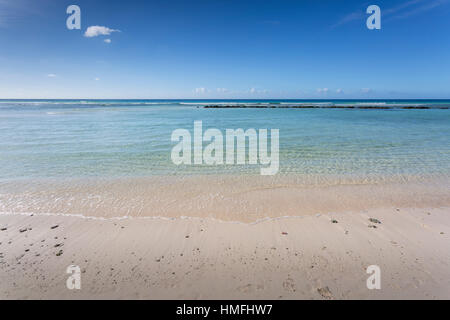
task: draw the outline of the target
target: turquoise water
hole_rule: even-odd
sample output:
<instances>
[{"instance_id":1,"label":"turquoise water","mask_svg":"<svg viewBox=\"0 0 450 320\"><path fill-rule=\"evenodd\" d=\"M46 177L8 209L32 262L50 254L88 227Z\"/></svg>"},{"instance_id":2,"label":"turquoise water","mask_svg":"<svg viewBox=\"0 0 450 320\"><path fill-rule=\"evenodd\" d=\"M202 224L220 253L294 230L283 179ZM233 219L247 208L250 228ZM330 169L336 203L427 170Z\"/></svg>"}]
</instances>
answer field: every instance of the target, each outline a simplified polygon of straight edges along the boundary
<instances>
[{"instance_id":1,"label":"turquoise water","mask_svg":"<svg viewBox=\"0 0 450 320\"><path fill-rule=\"evenodd\" d=\"M228 129L268 128L280 130L280 175L293 174L363 176L414 175L425 176L429 175L450 176L450 110L436 108L450 105L450 100L424 100L334 101L330 100L314 101L266 100L222 101L142 100L69 100L0 100L0 179L96 177L209 174L214 173L226 174L233 173L259 174L260 165L206 166L175 166L170 157L172 147L176 144L170 140L173 129L184 128L193 131L194 120L202 120L204 128ZM292 104L314 104L324 108L310 109L203 109L204 104L271 104L275 107ZM326 107L352 104L356 106L377 105L395 107L388 109L331 109ZM395 106L430 106L437 109L397 109Z\"/></svg>"}]
</instances>

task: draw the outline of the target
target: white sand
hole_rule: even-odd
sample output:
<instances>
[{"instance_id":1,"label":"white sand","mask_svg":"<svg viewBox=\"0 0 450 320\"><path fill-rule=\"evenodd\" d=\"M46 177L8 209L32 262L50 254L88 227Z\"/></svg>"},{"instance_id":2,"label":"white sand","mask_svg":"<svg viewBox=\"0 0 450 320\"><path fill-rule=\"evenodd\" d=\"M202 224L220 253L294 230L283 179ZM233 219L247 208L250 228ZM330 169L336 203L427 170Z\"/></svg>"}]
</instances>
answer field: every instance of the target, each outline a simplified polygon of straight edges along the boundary
<instances>
[{"instance_id":1,"label":"white sand","mask_svg":"<svg viewBox=\"0 0 450 320\"><path fill-rule=\"evenodd\" d=\"M169 220L156 218L88 219L82 217L33 215L28 214L0 215L0 237L0 299L78 299L82 298L159 299L167 298L176 299L325 299L396 299L401 298L450 299L450 207L409 209L392 207L388 209L371 209L363 211L275 219L254 224L223 222L207 218ZM66 268L73 263L81 267L82 290L68 290L66 286ZM381 290L368 290L366 286L366 267L377 264L381 269ZM375 228L369 228L369 218L375 218L383 222ZM56 255L62 249L62 255Z\"/></svg>"}]
</instances>

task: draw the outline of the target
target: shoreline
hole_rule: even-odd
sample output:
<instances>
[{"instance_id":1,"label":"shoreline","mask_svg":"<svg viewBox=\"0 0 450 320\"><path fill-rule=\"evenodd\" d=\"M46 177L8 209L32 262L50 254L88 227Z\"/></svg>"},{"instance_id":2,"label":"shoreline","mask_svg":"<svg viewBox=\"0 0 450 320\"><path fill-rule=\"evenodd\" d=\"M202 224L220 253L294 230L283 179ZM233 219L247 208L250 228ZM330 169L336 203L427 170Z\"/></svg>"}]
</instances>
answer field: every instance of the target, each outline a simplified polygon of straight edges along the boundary
<instances>
[{"instance_id":1,"label":"shoreline","mask_svg":"<svg viewBox=\"0 0 450 320\"><path fill-rule=\"evenodd\" d=\"M249 223L270 218L306 216L339 212L358 212L366 210L404 207L415 208L427 208L450 207L450 186L446 179L435 179L375 182L360 180L335 181L334 179L313 182L298 176L280 177L247 176L216 176L211 176L119 178L102 180L90 179L47 181L23 181L5 182L0 185L0 212L8 213L43 214L62 214L104 218L131 217L160 217L170 219L184 217L209 218L225 221L237 221Z\"/></svg>"}]
</instances>

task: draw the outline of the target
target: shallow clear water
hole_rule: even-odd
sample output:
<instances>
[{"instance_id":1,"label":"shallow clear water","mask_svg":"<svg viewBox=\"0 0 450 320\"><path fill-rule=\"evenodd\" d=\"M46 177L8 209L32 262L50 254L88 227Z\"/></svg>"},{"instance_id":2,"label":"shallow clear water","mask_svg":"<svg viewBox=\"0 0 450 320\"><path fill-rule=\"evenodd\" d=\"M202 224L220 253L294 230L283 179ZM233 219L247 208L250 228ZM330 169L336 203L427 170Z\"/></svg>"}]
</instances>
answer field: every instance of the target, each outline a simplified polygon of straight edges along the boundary
<instances>
[{"instance_id":1,"label":"shallow clear water","mask_svg":"<svg viewBox=\"0 0 450 320\"><path fill-rule=\"evenodd\" d=\"M2 100L0 104L0 179L94 177L209 174L245 173L259 174L260 165L206 166L177 166L172 163L170 156L173 144L170 139L173 130L180 128L188 129L193 135L193 122L202 119L204 128L217 128L223 132L227 129L267 128L280 130L280 176L294 173L312 175L368 176L412 175L423 176L433 175L450 176L450 110L440 109L413 110L395 109L383 110L351 109L203 109L204 104L231 103L222 101L169 101L165 100L115 101L54 101L35 100L31 101ZM316 101L281 101L239 101L248 104L273 103L277 105L312 103L322 106L337 105L373 105L450 106L450 101Z\"/></svg>"}]
</instances>

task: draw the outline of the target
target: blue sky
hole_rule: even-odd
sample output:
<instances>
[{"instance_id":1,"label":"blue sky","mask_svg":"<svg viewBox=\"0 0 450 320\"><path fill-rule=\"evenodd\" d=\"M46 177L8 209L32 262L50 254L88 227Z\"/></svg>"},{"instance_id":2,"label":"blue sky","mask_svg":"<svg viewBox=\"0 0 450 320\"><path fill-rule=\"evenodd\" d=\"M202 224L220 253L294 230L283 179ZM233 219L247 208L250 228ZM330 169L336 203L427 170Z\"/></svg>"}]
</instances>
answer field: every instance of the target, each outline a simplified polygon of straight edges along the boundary
<instances>
[{"instance_id":1,"label":"blue sky","mask_svg":"<svg viewBox=\"0 0 450 320\"><path fill-rule=\"evenodd\" d=\"M348 1L325 1L317 0L277 1L213 0L191 1L151 0L147 1L39 0L0 0L0 98L195 98L307 98L450 98L450 0ZM76 3L81 9L81 30L67 30L66 25L66 7ZM381 9L381 30L369 30L366 26L366 7L376 3ZM105 35L85 37L89 26L99 26L118 31Z\"/></svg>"}]
</instances>

